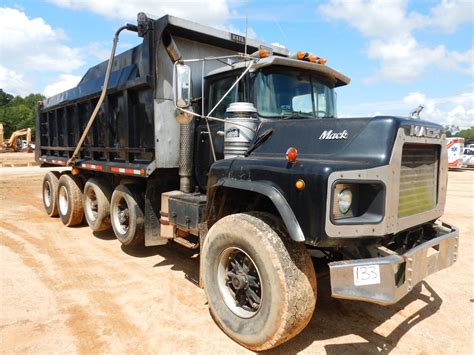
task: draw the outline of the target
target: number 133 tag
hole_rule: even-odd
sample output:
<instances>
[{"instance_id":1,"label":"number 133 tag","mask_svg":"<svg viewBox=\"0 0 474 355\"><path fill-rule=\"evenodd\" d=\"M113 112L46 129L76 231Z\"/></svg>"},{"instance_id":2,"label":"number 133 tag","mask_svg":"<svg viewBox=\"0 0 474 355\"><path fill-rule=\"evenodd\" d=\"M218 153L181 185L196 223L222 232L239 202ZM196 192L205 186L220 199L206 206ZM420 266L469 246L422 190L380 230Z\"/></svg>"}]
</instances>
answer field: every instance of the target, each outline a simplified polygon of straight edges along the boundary
<instances>
[{"instance_id":1,"label":"number 133 tag","mask_svg":"<svg viewBox=\"0 0 474 355\"><path fill-rule=\"evenodd\" d=\"M353 268L354 280L354 285L357 286L377 284L380 284L380 270L379 265L369 265L365 266L357 266Z\"/></svg>"}]
</instances>

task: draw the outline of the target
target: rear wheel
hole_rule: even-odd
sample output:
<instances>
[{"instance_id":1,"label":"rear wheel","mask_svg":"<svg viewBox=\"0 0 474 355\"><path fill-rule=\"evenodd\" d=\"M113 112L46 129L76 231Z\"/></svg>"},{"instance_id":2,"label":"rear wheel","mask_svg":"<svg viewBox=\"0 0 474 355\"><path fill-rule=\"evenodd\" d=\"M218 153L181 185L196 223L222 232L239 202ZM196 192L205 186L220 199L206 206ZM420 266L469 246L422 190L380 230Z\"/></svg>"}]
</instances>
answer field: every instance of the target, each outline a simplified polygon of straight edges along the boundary
<instances>
[{"instance_id":1,"label":"rear wheel","mask_svg":"<svg viewBox=\"0 0 474 355\"><path fill-rule=\"evenodd\" d=\"M90 178L86 183L84 189L84 212L85 218L88 224L93 231L103 231L108 229L111 227L110 214L110 202L112 194L112 188L104 179L96 178Z\"/></svg>"},{"instance_id":2,"label":"rear wheel","mask_svg":"<svg viewBox=\"0 0 474 355\"><path fill-rule=\"evenodd\" d=\"M144 241L144 223L143 200L141 192L139 188L133 185L120 185L113 191L110 207L110 212L112 227L117 238L123 245L136 245Z\"/></svg>"},{"instance_id":3,"label":"rear wheel","mask_svg":"<svg viewBox=\"0 0 474 355\"><path fill-rule=\"evenodd\" d=\"M59 180L58 187L57 202L59 215L64 225L69 226L73 226L81 223L84 215L83 206L82 181L79 177L68 174L62 174Z\"/></svg>"},{"instance_id":4,"label":"rear wheel","mask_svg":"<svg viewBox=\"0 0 474 355\"><path fill-rule=\"evenodd\" d=\"M58 216L57 197L59 178L60 173L51 171L45 174L43 181L42 194L43 200L43 204L47 214L51 217L55 217Z\"/></svg>"},{"instance_id":5,"label":"rear wheel","mask_svg":"<svg viewBox=\"0 0 474 355\"><path fill-rule=\"evenodd\" d=\"M304 244L292 241L280 219L265 213L245 213L227 216L218 221L209 231L202 248L202 254L204 278L204 286L211 312L215 320L225 333L241 344L252 350L259 351L273 348L292 338L302 331L311 319L316 303L316 278L312 262Z\"/></svg>"}]
</instances>

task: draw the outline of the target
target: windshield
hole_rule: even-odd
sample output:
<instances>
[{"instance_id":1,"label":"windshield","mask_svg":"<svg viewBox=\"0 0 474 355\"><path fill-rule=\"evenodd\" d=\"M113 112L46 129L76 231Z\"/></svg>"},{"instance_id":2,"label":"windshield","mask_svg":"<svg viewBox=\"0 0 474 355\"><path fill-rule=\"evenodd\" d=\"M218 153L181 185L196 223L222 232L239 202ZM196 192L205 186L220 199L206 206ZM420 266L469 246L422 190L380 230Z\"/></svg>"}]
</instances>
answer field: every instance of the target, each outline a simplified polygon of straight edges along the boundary
<instances>
[{"instance_id":1,"label":"windshield","mask_svg":"<svg viewBox=\"0 0 474 355\"><path fill-rule=\"evenodd\" d=\"M259 116L268 117L297 118L313 118L336 117L334 89L326 85L316 76L310 72L297 70L276 68L269 68L258 73L256 83L256 100Z\"/></svg>"}]
</instances>

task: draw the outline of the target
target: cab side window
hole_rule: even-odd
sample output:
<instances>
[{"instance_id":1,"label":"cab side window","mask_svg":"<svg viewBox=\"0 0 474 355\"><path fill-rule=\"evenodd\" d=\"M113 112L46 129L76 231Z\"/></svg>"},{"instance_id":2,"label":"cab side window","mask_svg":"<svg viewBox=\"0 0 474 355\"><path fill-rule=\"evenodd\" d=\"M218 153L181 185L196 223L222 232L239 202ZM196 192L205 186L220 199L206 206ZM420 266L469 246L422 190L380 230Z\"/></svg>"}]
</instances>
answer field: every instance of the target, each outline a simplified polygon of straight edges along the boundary
<instances>
[{"instance_id":1,"label":"cab side window","mask_svg":"<svg viewBox=\"0 0 474 355\"><path fill-rule=\"evenodd\" d=\"M234 74L231 76L220 78L215 80L210 83L209 92L209 104L207 110L208 114L212 109L219 101L234 83L238 79L238 74ZM211 116L219 118L224 118L226 110L231 103L241 101L245 101L245 78L241 80L225 98L214 111Z\"/></svg>"}]
</instances>

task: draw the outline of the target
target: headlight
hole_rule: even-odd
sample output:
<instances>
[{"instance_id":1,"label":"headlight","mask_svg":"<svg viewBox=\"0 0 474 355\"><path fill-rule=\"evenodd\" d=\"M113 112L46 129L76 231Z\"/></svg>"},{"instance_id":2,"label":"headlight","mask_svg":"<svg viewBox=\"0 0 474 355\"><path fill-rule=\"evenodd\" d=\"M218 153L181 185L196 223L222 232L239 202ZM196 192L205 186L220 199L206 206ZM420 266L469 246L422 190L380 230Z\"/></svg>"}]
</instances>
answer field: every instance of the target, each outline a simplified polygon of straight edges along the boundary
<instances>
[{"instance_id":1,"label":"headlight","mask_svg":"<svg viewBox=\"0 0 474 355\"><path fill-rule=\"evenodd\" d=\"M343 215L347 214L350 209L352 205L352 192L348 188L344 188L338 195L338 206L339 210Z\"/></svg>"},{"instance_id":2,"label":"headlight","mask_svg":"<svg viewBox=\"0 0 474 355\"><path fill-rule=\"evenodd\" d=\"M334 188L332 199L332 218L335 220L352 218L356 215L358 204L359 188L360 184L348 183L337 183Z\"/></svg>"},{"instance_id":3,"label":"headlight","mask_svg":"<svg viewBox=\"0 0 474 355\"><path fill-rule=\"evenodd\" d=\"M344 182L342 181L333 185L331 212L331 219L334 224L374 224L378 223L383 219L385 200L385 185L377 181Z\"/></svg>"}]
</instances>

